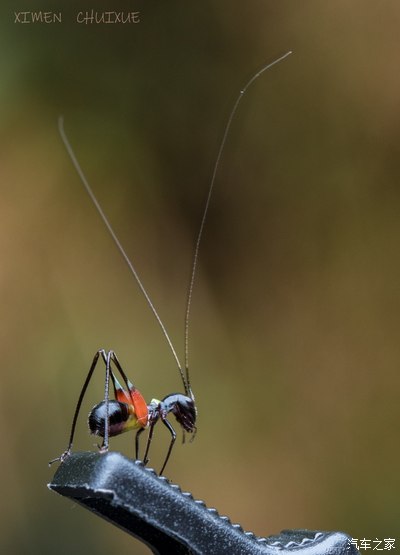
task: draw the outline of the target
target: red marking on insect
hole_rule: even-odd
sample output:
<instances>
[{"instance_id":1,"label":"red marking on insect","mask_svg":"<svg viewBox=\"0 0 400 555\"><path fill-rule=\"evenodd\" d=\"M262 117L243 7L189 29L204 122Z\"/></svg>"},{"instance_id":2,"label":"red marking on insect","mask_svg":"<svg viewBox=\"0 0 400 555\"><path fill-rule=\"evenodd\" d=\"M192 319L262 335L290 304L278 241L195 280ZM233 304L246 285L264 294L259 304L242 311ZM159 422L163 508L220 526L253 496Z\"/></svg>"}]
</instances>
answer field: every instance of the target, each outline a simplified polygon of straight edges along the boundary
<instances>
[{"instance_id":1,"label":"red marking on insect","mask_svg":"<svg viewBox=\"0 0 400 555\"><path fill-rule=\"evenodd\" d=\"M114 391L116 400L122 403L127 403L130 409L130 413L135 415L139 426L144 427L148 426L149 412L147 404L143 396L133 385L128 379L127 384L128 389L126 390L120 385L114 374L111 373L111 377L114 385Z\"/></svg>"}]
</instances>

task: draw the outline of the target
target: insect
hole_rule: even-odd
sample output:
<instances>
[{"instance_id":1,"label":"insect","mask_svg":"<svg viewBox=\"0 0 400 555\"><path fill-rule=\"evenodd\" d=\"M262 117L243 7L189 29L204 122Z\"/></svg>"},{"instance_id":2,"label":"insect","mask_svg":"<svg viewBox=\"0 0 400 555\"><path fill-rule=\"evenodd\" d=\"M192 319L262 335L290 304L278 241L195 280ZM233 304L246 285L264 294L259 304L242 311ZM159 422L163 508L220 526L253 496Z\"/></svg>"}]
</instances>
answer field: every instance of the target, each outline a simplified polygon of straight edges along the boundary
<instances>
[{"instance_id":1,"label":"insect","mask_svg":"<svg viewBox=\"0 0 400 555\"><path fill-rule=\"evenodd\" d=\"M66 450L49 464L59 461L62 463L71 454L77 420L85 394L99 360L105 364L105 390L104 399L89 412L88 425L91 433L104 439L100 447L100 453L108 452L109 438L131 430L136 430L135 449L136 459L139 459L139 440L142 433L148 428L148 436L142 463L147 464L155 426L160 421L165 425L172 437L160 473L163 473L170 457L176 438L176 433L169 419L171 413L183 431L183 438L186 432L192 435L193 440L197 430L196 425L197 409L190 382L189 367L189 328L191 304L200 244L219 165L231 124L240 102L248 88L259 76L291 54L290 51L265 66L251 77L239 94L233 106L226 124L218 152L196 241L187 298L185 317L184 349L185 363L183 368L163 323L140 279L138 274L116 235L92 190L80 166L64 130L63 117L59 117L59 132L71 160L85 188L121 254L127 264L156 319L168 344L176 363L183 383L184 393L169 394L161 400L153 399L148 405L140 392L127 377L114 351L98 350L95 354L87 376L80 393L73 418L68 446ZM110 380L114 391L114 399L109 398ZM124 385L117 380L116 371L117 370Z\"/></svg>"}]
</instances>

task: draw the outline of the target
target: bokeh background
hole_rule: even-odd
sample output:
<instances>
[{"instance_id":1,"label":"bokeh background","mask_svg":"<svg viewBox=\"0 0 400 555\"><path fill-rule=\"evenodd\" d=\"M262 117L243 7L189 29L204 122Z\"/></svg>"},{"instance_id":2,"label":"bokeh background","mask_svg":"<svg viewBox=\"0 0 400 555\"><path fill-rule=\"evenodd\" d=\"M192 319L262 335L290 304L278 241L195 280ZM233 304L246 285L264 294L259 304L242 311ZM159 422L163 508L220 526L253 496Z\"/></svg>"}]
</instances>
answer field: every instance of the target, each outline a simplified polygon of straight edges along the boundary
<instances>
[{"instance_id":1,"label":"bokeh background","mask_svg":"<svg viewBox=\"0 0 400 555\"><path fill-rule=\"evenodd\" d=\"M1 455L1 553L145 554L149 550L119 530L45 488L55 470L46 463L64 450L78 393L96 349L113 347L132 380L148 400L181 389L179 375L161 332L82 187L58 137L57 116L64 114L66 131L108 217L137 268L180 354L183 346L183 316L193 247L224 124L239 90L252 72L290 49L295 53L256 82L243 100L227 142L203 240L192 310L190 353L192 381L198 405L198 434L194 443L176 447L166 473L169 478L255 533L266 536L285 528L342 529L356 538L396 538L400 543L398 459L400 329L400 160L400 4L395 0L312 1L266 0L203 2L139 0L95 3L96 10L140 11L140 23L133 25L78 25L76 12L94 7L89 3L33 1L19 4L5 0L0 7L0 157ZM101 371L91 386L79 425L76 449L95 449L86 429L85 412L103 396ZM13 11L62 10L63 24L15 25ZM169 434L159 428L150 461L158 468L165 452ZM134 435L113 440L112 447L132 456Z\"/></svg>"}]
</instances>

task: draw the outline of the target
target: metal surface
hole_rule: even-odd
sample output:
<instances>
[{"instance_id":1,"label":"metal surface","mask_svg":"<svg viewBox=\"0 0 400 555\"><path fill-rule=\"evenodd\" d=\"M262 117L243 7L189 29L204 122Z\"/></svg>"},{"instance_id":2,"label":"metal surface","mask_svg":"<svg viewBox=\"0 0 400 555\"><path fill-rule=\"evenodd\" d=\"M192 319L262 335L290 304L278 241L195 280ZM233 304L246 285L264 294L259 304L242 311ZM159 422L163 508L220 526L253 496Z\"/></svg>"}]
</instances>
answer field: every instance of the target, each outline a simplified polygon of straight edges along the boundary
<instances>
[{"instance_id":1,"label":"metal surface","mask_svg":"<svg viewBox=\"0 0 400 555\"><path fill-rule=\"evenodd\" d=\"M194 500L190 494L182 492L178 486L172 484L165 478L157 476L155 472L144 467L142 463L127 458L116 452L104 454L83 452L72 454L60 465L48 487L60 494L70 498L145 542L155 554L230 555L295 555L355 555L359 553L354 546L349 544L350 537L340 532L320 532L304 530L287 530L276 536L261 539L250 532L244 532L240 525L233 525L227 517L221 517L215 509L208 509L203 502Z\"/></svg>"}]
</instances>

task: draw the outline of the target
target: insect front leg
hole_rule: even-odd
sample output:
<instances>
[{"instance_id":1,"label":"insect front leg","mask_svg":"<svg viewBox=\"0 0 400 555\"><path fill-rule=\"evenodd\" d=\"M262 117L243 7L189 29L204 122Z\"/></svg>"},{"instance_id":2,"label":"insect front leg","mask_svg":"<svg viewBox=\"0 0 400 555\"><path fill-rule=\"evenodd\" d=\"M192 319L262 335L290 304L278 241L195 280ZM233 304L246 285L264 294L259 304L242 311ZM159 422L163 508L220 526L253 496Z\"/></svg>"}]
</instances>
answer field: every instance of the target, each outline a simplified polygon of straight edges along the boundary
<instances>
[{"instance_id":1,"label":"insect front leg","mask_svg":"<svg viewBox=\"0 0 400 555\"><path fill-rule=\"evenodd\" d=\"M139 437L145 430L145 428L140 428L136 434L135 441L135 457L137 461L139 458Z\"/></svg>"},{"instance_id":2,"label":"insect front leg","mask_svg":"<svg viewBox=\"0 0 400 555\"><path fill-rule=\"evenodd\" d=\"M171 434L171 440L168 451L166 457L166 458L160 472L160 476L161 476L167 464L173 447L176 439L176 433L173 427L166 417L167 416L161 415L161 419L164 425L167 427Z\"/></svg>"},{"instance_id":3,"label":"insect front leg","mask_svg":"<svg viewBox=\"0 0 400 555\"><path fill-rule=\"evenodd\" d=\"M155 424L156 424L158 420L158 416L153 420L151 421L149 431L146 447L146 448L143 460L143 464L146 465L149 461L148 455L153 436Z\"/></svg>"}]
</instances>

